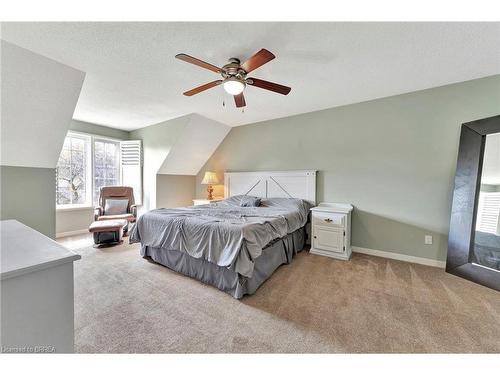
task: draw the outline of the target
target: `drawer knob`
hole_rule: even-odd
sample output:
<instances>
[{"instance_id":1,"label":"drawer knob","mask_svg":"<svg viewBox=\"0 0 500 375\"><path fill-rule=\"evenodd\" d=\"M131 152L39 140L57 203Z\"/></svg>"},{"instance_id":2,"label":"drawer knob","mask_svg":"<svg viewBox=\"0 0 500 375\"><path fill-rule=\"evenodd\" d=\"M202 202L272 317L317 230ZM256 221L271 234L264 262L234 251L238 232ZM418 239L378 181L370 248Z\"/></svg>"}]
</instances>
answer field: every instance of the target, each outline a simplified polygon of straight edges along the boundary
<instances>
[{"instance_id":1,"label":"drawer knob","mask_svg":"<svg viewBox=\"0 0 500 375\"><path fill-rule=\"evenodd\" d=\"M332 219L328 218L327 218L323 220L327 222L329 223L332 222Z\"/></svg>"}]
</instances>

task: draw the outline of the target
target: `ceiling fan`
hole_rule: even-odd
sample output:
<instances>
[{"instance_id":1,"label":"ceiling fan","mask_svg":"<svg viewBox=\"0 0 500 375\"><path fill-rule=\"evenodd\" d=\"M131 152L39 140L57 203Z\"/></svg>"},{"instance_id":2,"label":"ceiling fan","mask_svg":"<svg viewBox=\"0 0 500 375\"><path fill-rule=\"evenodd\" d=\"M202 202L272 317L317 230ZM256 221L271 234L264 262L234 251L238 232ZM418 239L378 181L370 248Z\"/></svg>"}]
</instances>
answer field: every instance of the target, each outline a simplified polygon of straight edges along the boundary
<instances>
[{"instance_id":1,"label":"ceiling fan","mask_svg":"<svg viewBox=\"0 0 500 375\"><path fill-rule=\"evenodd\" d=\"M234 97L235 103L238 108L246 106L245 99L243 93L246 85L254 86L281 94L286 95L291 91L290 87L255 78L247 78L247 74L274 59L276 56L266 49L261 49L241 65L239 58L230 58L227 64L221 68L183 53L176 55L176 58L212 71L221 75L222 79L216 80L182 93L187 96L192 96L206 90L222 84L226 92Z\"/></svg>"}]
</instances>

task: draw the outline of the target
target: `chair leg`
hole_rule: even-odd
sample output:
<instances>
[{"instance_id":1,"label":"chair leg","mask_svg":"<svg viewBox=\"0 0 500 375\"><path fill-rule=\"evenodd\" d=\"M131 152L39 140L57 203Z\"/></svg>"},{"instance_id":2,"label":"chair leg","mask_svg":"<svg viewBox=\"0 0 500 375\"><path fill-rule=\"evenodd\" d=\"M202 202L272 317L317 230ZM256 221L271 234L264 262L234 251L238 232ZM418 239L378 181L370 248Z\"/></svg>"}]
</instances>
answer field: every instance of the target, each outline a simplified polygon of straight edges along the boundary
<instances>
[{"instance_id":1,"label":"chair leg","mask_svg":"<svg viewBox=\"0 0 500 375\"><path fill-rule=\"evenodd\" d=\"M128 222L123 228L123 236L128 236L129 224Z\"/></svg>"}]
</instances>

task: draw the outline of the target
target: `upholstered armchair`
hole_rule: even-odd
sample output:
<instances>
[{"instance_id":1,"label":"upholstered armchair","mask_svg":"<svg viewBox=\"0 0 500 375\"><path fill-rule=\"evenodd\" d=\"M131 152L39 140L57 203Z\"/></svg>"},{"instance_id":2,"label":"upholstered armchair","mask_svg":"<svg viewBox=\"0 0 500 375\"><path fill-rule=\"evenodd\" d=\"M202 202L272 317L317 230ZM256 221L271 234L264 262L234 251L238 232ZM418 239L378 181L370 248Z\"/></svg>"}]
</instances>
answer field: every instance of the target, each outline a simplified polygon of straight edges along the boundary
<instances>
[{"instance_id":1,"label":"upholstered armchair","mask_svg":"<svg viewBox=\"0 0 500 375\"><path fill-rule=\"evenodd\" d=\"M120 186L106 186L100 188L99 205L94 210L94 220L98 221L105 220L110 220L123 219L129 222L135 222L137 215L137 207L134 200L133 189L132 187Z\"/></svg>"}]
</instances>

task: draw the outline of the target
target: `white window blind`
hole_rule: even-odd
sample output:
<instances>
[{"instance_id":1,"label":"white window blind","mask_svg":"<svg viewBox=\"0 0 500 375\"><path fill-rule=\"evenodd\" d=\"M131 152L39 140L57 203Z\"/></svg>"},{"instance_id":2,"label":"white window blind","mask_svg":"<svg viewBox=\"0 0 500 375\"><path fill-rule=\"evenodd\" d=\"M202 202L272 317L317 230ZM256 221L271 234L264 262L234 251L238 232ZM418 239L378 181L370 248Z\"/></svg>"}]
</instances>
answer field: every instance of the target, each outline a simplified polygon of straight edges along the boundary
<instances>
[{"instance_id":1,"label":"white window blind","mask_svg":"<svg viewBox=\"0 0 500 375\"><path fill-rule=\"evenodd\" d=\"M479 199L477 217L476 230L488 233L497 234L498 230L498 224L500 213L500 192L480 192Z\"/></svg>"},{"instance_id":2,"label":"white window blind","mask_svg":"<svg viewBox=\"0 0 500 375\"><path fill-rule=\"evenodd\" d=\"M124 141L120 142L121 163L122 175L122 184L125 186L133 187L135 204L140 205L142 204L142 167L143 163L142 144L140 140L133 140L129 141Z\"/></svg>"}]
</instances>

